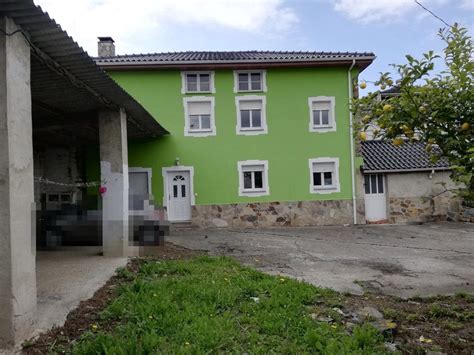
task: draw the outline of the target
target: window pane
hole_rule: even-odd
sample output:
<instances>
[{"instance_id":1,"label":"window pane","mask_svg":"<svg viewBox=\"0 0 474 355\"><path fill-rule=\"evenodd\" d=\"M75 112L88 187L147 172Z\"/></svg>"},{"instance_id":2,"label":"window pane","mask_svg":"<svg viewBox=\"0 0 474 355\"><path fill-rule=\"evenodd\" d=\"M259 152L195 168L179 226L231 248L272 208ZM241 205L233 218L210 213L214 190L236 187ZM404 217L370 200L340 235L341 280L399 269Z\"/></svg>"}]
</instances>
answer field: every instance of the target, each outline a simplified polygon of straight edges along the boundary
<instances>
[{"instance_id":1,"label":"window pane","mask_svg":"<svg viewBox=\"0 0 474 355\"><path fill-rule=\"evenodd\" d=\"M200 128L199 123L199 115L191 115L190 118L190 129L198 129Z\"/></svg>"},{"instance_id":2,"label":"window pane","mask_svg":"<svg viewBox=\"0 0 474 355\"><path fill-rule=\"evenodd\" d=\"M313 110L313 125L315 126L319 126L321 123L320 115L321 111L319 110Z\"/></svg>"},{"instance_id":3,"label":"window pane","mask_svg":"<svg viewBox=\"0 0 474 355\"><path fill-rule=\"evenodd\" d=\"M259 73L252 73L251 76L251 89L254 90L261 90L261 74Z\"/></svg>"},{"instance_id":4,"label":"window pane","mask_svg":"<svg viewBox=\"0 0 474 355\"><path fill-rule=\"evenodd\" d=\"M258 171L256 171L255 173L254 171L255 187L256 188L263 188L263 176L262 172Z\"/></svg>"},{"instance_id":5,"label":"window pane","mask_svg":"<svg viewBox=\"0 0 474 355\"><path fill-rule=\"evenodd\" d=\"M250 110L241 110L241 127L244 128L249 128L250 126Z\"/></svg>"},{"instance_id":6,"label":"window pane","mask_svg":"<svg viewBox=\"0 0 474 355\"><path fill-rule=\"evenodd\" d=\"M197 91L197 75L193 74L189 74L186 76L187 82L187 90L190 91Z\"/></svg>"},{"instance_id":7,"label":"window pane","mask_svg":"<svg viewBox=\"0 0 474 355\"><path fill-rule=\"evenodd\" d=\"M210 91L210 83L205 83L201 82L200 85L200 91Z\"/></svg>"},{"instance_id":8,"label":"window pane","mask_svg":"<svg viewBox=\"0 0 474 355\"><path fill-rule=\"evenodd\" d=\"M327 110L322 110L321 112L322 120L322 124L324 125L328 125L329 123L329 111Z\"/></svg>"},{"instance_id":9,"label":"window pane","mask_svg":"<svg viewBox=\"0 0 474 355\"><path fill-rule=\"evenodd\" d=\"M200 80L200 91L210 91L210 78L209 74L201 74L199 78Z\"/></svg>"},{"instance_id":10,"label":"window pane","mask_svg":"<svg viewBox=\"0 0 474 355\"><path fill-rule=\"evenodd\" d=\"M376 176L377 175L373 174L369 177L371 177L371 193L377 193L377 189Z\"/></svg>"},{"instance_id":11,"label":"window pane","mask_svg":"<svg viewBox=\"0 0 474 355\"><path fill-rule=\"evenodd\" d=\"M210 119L210 115L201 115L201 129L210 129L211 127Z\"/></svg>"},{"instance_id":12,"label":"window pane","mask_svg":"<svg viewBox=\"0 0 474 355\"><path fill-rule=\"evenodd\" d=\"M249 85L248 74L242 73L240 74L238 74L239 91L240 90L249 90Z\"/></svg>"},{"instance_id":13,"label":"window pane","mask_svg":"<svg viewBox=\"0 0 474 355\"><path fill-rule=\"evenodd\" d=\"M174 198L177 198L178 196L178 187L177 185L173 185L173 194Z\"/></svg>"},{"instance_id":14,"label":"window pane","mask_svg":"<svg viewBox=\"0 0 474 355\"><path fill-rule=\"evenodd\" d=\"M252 127L256 128L260 128L261 126L261 110L252 110Z\"/></svg>"},{"instance_id":15,"label":"window pane","mask_svg":"<svg viewBox=\"0 0 474 355\"><path fill-rule=\"evenodd\" d=\"M379 173L378 178L378 193L384 193L383 184L383 175L380 175Z\"/></svg>"},{"instance_id":16,"label":"window pane","mask_svg":"<svg viewBox=\"0 0 474 355\"><path fill-rule=\"evenodd\" d=\"M366 194L370 194L370 179L369 175L364 175L365 188L365 192Z\"/></svg>"},{"instance_id":17,"label":"window pane","mask_svg":"<svg viewBox=\"0 0 474 355\"><path fill-rule=\"evenodd\" d=\"M252 187L252 173L250 172L245 172L243 173L244 181L244 188L247 189L251 189Z\"/></svg>"},{"instance_id":18,"label":"window pane","mask_svg":"<svg viewBox=\"0 0 474 355\"><path fill-rule=\"evenodd\" d=\"M185 185L181 185L181 197L186 197L186 187Z\"/></svg>"},{"instance_id":19,"label":"window pane","mask_svg":"<svg viewBox=\"0 0 474 355\"><path fill-rule=\"evenodd\" d=\"M321 173L318 172L314 172L313 175L313 185L316 186L321 186L322 184Z\"/></svg>"},{"instance_id":20,"label":"window pane","mask_svg":"<svg viewBox=\"0 0 474 355\"><path fill-rule=\"evenodd\" d=\"M324 172L324 185L329 186L333 185L332 184L332 172Z\"/></svg>"}]
</instances>

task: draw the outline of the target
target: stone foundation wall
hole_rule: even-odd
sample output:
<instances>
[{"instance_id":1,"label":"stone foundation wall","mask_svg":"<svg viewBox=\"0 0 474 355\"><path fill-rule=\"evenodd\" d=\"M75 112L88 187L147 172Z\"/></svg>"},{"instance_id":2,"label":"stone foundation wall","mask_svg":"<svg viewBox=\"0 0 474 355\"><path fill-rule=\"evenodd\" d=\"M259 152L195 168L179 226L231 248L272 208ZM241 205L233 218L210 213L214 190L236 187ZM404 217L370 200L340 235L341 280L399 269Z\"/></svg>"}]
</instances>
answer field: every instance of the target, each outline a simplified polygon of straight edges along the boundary
<instances>
[{"instance_id":1,"label":"stone foundation wall","mask_svg":"<svg viewBox=\"0 0 474 355\"><path fill-rule=\"evenodd\" d=\"M192 224L201 227L234 227L238 228L253 227L294 226L334 225L353 224L352 209L352 200L331 200L328 201L273 202L248 203L240 204L212 205L201 205L193 206L192 211ZM362 215L363 211L358 211L358 215Z\"/></svg>"},{"instance_id":2,"label":"stone foundation wall","mask_svg":"<svg viewBox=\"0 0 474 355\"><path fill-rule=\"evenodd\" d=\"M446 194L449 196L439 196L432 199L421 197L407 197L397 198L391 197L389 200L389 223L395 223L422 222L436 221L457 220L456 217L460 208L461 202L459 198ZM449 217L453 214L453 218Z\"/></svg>"}]
</instances>

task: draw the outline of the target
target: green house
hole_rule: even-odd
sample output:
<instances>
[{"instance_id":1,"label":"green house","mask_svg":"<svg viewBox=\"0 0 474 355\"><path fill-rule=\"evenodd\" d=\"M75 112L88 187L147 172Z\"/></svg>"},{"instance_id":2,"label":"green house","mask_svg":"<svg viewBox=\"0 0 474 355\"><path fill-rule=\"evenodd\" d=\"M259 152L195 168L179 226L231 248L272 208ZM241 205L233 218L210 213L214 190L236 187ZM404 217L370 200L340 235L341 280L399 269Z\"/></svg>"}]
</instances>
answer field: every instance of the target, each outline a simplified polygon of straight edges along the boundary
<instances>
[{"instance_id":1,"label":"green house","mask_svg":"<svg viewBox=\"0 0 474 355\"><path fill-rule=\"evenodd\" d=\"M358 74L375 59L372 53L289 52L189 52L115 56L111 38L102 38L99 44L99 57L95 60L109 75L151 113L171 134L154 139L129 141L130 192L138 196L152 195L155 204L165 206L170 222L189 221L198 226L255 226L341 224L353 223L355 216L355 162L349 105L352 96L357 93L355 88Z\"/></svg>"}]
</instances>

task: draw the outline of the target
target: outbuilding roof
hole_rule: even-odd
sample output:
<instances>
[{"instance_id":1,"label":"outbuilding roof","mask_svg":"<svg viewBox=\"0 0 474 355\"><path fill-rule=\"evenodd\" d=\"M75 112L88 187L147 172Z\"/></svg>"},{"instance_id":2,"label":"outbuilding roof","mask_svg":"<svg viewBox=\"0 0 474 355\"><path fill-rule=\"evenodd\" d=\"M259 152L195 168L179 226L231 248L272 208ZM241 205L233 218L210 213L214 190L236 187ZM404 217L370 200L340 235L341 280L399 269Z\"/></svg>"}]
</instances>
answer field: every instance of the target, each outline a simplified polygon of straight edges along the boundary
<instances>
[{"instance_id":1,"label":"outbuilding roof","mask_svg":"<svg viewBox=\"0 0 474 355\"><path fill-rule=\"evenodd\" d=\"M222 67L228 66L261 65L283 66L322 65L350 65L354 59L357 65L362 69L366 68L375 58L374 53L364 52L312 52L290 51L257 51L193 51L141 54L119 55L111 57L104 57L96 58L96 62L103 67L112 68L124 68L149 66L164 67L179 67L193 65L212 65Z\"/></svg>"},{"instance_id":2,"label":"outbuilding roof","mask_svg":"<svg viewBox=\"0 0 474 355\"><path fill-rule=\"evenodd\" d=\"M431 154L426 152L424 143L418 142L406 142L400 146L396 146L391 143L378 140L366 141L361 143L360 150L364 162L361 168L363 172L371 173L402 172L429 171L434 170L449 170L449 165L448 160L443 157L434 162L431 160ZM439 149L433 148L433 154L439 153Z\"/></svg>"},{"instance_id":3,"label":"outbuilding roof","mask_svg":"<svg viewBox=\"0 0 474 355\"><path fill-rule=\"evenodd\" d=\"M63 115L69 115L77 112L107 108L111 109L124 108L127 112L129 131L129 136L138 137L157 136L168 133L152 116L147 110L124 90L100 68L90 56L45 12L31 0L0 0L0 15L12 18L22 31L11 35L23 35L27 38L31 48L32 65L31 65L33 108L35 118L40 120L54 112L58 112Z\"/></svg>"}]
</instances>

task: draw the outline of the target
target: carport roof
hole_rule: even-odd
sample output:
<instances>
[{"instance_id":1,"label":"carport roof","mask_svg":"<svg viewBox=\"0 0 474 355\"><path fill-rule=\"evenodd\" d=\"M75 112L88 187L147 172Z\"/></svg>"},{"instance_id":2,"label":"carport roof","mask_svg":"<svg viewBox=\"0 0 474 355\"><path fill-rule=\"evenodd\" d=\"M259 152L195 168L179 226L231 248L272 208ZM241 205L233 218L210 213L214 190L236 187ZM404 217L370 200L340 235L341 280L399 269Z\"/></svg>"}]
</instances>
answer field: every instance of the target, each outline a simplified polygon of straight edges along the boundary
<instances>
[{"instance_id":1,"label":"carport roof","mask_svg":"<svg viewBox=\"0 0 474 355\"><path fill-rule=\"evenodd\" d=\"M109 77L79 45L45 12L31 0L0 0L0 15L12 18L21 29L24 36L30 42L32 61L32 85L33 115L42 118L53 113L69 117L82 112L96 111L100 109L113 109L124 108L127 112L129 132L129 137L149 137L167 134L167 130L161 126L145 108L134 99Z\"/></svg>"},{"instance_id":2,"label":"carport roof","mask_svg":"<svg viewBox=\"0 0 474 355\"><path fill-rule=\"evenodd\" d=\"M368 173L409 172L439 170L449 170L449 165L448 160L443 157L435 162L431 161L431 155L425 151L425 143L417 142L405 142L400 146L396 146L391 143L378 140L366 141L361 143L360 151L364 162L361 170ZM440 149L434 148L432 153L436 154Z\"/></svg>"}]
</instances>

